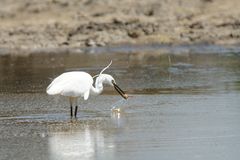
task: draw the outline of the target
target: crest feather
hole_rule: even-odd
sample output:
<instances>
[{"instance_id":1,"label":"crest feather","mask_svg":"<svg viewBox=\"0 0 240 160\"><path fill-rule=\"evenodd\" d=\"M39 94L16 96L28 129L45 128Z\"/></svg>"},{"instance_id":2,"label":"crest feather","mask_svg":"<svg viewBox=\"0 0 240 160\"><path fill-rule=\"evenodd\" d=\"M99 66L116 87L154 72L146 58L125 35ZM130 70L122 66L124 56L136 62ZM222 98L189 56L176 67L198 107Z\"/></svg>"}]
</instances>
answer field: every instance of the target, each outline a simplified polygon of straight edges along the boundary
<instances>
[{"instance_id":1,"label":"crest feather","mask_svg":"<svg viewBox=\"0 0 240 160\"><path fill-rule=\"evenodd\" d=\"M105 70L109 68L112 63L112 59L111 62L107 65L109 66L107 66L101 70L102 71L98 74L93 76L93 78L95 78L101 75Z\"/></svg>"}]
</instances>

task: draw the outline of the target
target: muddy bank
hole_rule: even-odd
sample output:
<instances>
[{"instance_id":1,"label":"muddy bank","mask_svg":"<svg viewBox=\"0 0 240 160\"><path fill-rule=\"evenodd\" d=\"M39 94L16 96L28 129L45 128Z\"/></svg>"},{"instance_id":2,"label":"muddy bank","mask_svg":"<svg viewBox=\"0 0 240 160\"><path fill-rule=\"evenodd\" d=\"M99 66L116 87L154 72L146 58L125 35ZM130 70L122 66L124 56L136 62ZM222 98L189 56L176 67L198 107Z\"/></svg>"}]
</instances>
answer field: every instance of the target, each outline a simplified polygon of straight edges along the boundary
<instances>
[{"instance_id":1,"label":"muddy bank","mask_svg":"<svg viewBox=\"0 0 240 160\"><path fill-rule=\"evenodd\" d=\"M171 0L161 1L154 0L146 1L142 0L138 1L123 0L123 1L106 0L102 1L96 0L74 0L70 1L64 0L44 0L40 1L34 0L31 1L27 0L18 1L10 0L1 0L0 17L0 48L61 48L65 47L70 48L75 47L98 46L104 46L113 44L130 43L132 44L141 43L178 44L193 44L197 43L220 44L239 44L240 32L240 23L239 19L240 13L240 1L236 0L231 0L227 1L221 0L191 0L187 1L181 0L175 1Z\"/></svg>"}]
</instances>

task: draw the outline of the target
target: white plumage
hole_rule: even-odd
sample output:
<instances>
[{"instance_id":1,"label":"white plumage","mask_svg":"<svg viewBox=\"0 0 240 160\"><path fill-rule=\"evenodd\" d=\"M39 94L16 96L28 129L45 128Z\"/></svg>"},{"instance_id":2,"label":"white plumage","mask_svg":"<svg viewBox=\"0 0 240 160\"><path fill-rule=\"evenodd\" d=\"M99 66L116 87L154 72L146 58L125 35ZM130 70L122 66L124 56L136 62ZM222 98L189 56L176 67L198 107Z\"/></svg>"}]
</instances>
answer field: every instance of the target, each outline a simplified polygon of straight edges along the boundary
<instances>
[{"instance_id":1,"label":"white plumage","mask_svg":"<svg viewBox=\"0 0 240 160\"><path fill-rule=\"evenodd\" d=\"M87 100L89 96L90 90L93 84L93 79L91 75L85 72L77 71L73 71L71 72L67 72L62 74L53 80L49 86L48 85L47 90L46 92L50 95L59 95L71 97L84 97L84 100Z\"/></svg>"},{"instance_id":2,"label":"white plumage","mask_svg":"<svg viewBox=\"0 0 240 160\"><path fill-rule=\"evenodd\" d=\"M52 95L60 95L69 97L70 105L70 113L72 117L72 107L74 100L76 104L75 111L75 118L77 114L77 107L78 109L77 102L77 98L79 97L83 97L85 101L86 100L88 99L90 94L94 94L96 95L100 94L103 90L103 84L107 84L113 86L123 98L127 99L128 97L116 84L115 80L112 76L107 74L103 74L103 70L104 71L111 65L112 61L111 61L109 65L102 70L99 75L93 77L97 77L95 82L95 86L94 88L93 83L94 81L92 76L86 72L78 71L67 72L60 75L53 80L47 88L46 90L47 94Z\"/></svg>"}]
</instances>

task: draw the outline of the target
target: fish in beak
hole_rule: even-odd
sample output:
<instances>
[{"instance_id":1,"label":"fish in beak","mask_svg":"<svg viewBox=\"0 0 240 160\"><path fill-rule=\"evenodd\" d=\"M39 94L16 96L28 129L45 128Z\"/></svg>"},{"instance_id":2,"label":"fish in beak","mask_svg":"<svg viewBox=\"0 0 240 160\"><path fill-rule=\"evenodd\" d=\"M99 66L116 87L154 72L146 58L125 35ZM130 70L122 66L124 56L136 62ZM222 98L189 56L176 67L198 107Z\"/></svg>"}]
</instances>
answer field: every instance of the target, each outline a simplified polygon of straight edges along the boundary
<instances>
[{"instance_id":1,"label":"fish in beak","mask_svg":"<svg viewBox=\"0 0 240 160\"><path fill-rule=\"evenodd\" d=\"M125 99L127 99L129 96L116 84L113 80L112 82L114 87L119 94Z\"/></svg>"}]
</instances>

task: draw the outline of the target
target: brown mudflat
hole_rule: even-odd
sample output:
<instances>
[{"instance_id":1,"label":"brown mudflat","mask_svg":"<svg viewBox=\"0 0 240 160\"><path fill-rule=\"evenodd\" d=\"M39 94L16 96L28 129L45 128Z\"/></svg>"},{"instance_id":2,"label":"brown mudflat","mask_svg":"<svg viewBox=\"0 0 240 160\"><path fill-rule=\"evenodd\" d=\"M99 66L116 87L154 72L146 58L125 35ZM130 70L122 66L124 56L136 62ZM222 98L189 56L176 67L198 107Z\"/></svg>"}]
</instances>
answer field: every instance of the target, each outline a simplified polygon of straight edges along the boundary
<instances>
[{"instance_id":1,"label":"brown mudflat","mask_svg":"<svg viewBox=\"0 0 240 160\"><path fill-rule=\"evenodd\" d=\"M192 44L197 43L220 44L239 44L239 38L240 24L239 20L240 12L240 0L181 0L177 1L171 0L166 1L152 0L147 1L143 0L134 1L130 0L123 0L119 1L109 0L100 1L90 0L70 0L43 0L39 1L35 0L23 0L19 1L9 0L2 0L0 3L0 48L21 48L25 49L48 48L66 48L92 46L103 46L111 44L120 44L124 43L141 44L149 43L172 44Z\"/></svg>"}]
</instances>

